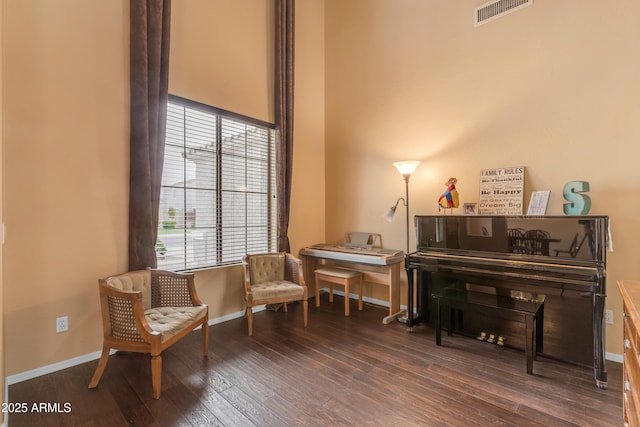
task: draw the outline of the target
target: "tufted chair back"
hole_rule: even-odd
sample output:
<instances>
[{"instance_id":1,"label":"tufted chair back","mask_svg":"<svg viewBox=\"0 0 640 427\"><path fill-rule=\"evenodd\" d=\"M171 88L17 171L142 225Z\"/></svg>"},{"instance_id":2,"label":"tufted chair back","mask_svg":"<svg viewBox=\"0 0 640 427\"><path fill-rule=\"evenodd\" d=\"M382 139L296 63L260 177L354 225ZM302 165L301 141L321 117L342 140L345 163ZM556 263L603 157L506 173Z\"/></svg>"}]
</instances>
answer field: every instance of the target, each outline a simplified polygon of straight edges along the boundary
<instances>
[{"instance_id":1,"label":"tufted chair back","mask_svg":"<svg viewBox=\"0 0 640 427\"><path fill-rule=\"evenodd\" d=\"M153 397L158 400L161 390L162 352L197 328L201 328L203 355L208 355L208 306L202 303L196 292L194 275L190 273L178 273L154 269L127 272L99 280L99 290L103 327L103 347L102 354L88 388L96 388L105 369L111 350L145 353L151 355L151 374Z\"/></svg>"},{"instance_id":2,"label":"tufted chair back","mask_svg":"<svg viewBox=\"0 0 640 427\"><path fill-rule=\"evenodd\" d=\"M285 253L275 253L273 254L267 254L251 255L246 257L249 267L251 284L254 285L267 282L272 282L280 280L284 280L285 272Z\"/></svg>"},{"instance_id":3,"label":"tufted chair back","mask_svg":"<svg viewBox=\"0 0 640 427\"><path fill-rule=\"evenodd\" d=\"M303 325L307 326L308 308L308 290L304 281L302 261L289 253L282 252L280 253L267 253L246 255L244 259L245 275L245 290L246 312L249 336L252 336L253 314L253 307L264 304L277 306L276 312L281 307L287 312L287 303L301 300L303 307Z\"/></svg>"},{"instance_id":4,"label":"tufted chair back","mask_svg":"<svg viewBox=\"0 0 640 427\"><path fill-rule=\"evenodd\" d=\"M138 270L110 277L105 281L111 286L122 291L141 291L142 295L142 301L144 309L147 310L151 308L151 272L148 270Z\"/></svg>"}]
</instances>

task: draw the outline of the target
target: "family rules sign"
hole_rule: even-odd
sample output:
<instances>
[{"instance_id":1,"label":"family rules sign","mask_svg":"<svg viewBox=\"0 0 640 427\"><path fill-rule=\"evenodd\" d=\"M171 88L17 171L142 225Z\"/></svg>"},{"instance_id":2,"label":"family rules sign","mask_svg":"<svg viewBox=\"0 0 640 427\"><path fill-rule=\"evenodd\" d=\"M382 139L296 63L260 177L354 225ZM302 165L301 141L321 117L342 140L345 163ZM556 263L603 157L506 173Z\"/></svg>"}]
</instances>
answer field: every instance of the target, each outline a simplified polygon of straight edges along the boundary
<instances>
[{"instance_id":1,"label":"family rules sign","mask_svg":"<svg viewBox=\"0 0 640 427\"><path fill-rule=\"evenodd\" d=\"M489 215L522 215L523 211L524 181L524 176L525 166L521 167L511 167L482 170L480 180L479 213Z\"/></svg>"}]
</instances>

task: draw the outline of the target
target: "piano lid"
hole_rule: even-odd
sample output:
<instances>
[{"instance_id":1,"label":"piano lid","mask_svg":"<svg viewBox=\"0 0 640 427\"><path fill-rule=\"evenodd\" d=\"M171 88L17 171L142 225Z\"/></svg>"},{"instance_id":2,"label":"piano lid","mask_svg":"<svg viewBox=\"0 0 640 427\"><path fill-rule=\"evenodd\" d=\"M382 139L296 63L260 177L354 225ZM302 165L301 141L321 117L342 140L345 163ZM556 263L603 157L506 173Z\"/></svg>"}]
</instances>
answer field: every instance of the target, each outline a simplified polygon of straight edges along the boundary
<instances>
[{"instance_id":1,"label":"piano lid","mask_svg":"<svg viewBox=\"0 0 640 427\"><path fill-rule=\"evenodd\" d=\"M547 262L559 262L571 264L580 264L605 261L605 256L608 231L608 216L487 216L465 215L435 215L431 216L415 216L417 251L434 251L460 254L479 253L486 256L526 259L543 259Z\"/></svg>"}]
</instances>

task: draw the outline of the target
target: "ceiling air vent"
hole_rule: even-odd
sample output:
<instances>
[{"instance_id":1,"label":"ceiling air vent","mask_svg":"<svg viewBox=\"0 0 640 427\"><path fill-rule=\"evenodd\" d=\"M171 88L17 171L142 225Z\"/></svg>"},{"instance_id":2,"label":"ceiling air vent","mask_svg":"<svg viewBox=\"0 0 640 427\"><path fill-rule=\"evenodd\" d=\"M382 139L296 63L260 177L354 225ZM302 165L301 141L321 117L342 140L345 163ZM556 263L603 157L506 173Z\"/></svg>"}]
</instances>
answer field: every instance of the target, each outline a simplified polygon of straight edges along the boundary
<instances>
[{"instance_id":1,"label":"ceiling air vent","mask_svg":"<svg viewBox=\"0 0 640 427\"><path fill-rule=\"evenodd\" d=\"M478 26L496 19L507 14L531 5L534 0L493 0L474 9L474 26Z\"/></svg>"}]
</instances>

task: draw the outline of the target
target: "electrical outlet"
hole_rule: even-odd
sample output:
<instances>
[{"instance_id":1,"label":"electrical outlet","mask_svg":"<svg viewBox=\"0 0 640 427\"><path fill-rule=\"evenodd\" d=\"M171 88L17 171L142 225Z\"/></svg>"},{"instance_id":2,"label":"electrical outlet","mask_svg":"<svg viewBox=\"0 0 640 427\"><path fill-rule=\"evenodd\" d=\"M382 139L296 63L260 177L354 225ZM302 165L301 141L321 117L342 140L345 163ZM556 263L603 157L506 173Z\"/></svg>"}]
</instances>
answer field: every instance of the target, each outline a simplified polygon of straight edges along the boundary
<instances>
[{"instance_id":1,"label":"electrical outlet","mask_svg":"<svg viewBox=\"0 0 640 427\"><path fill-rule=\"evenodd\" d=\"M613 312L614 311L606 309L608 310L605 310L605 323L608 324L613 324Z\"/></svg>"},{"instance_id":2,"label":"electrical outlet","mask_svg":"<svg viewBox=\"0 0 640 427\"><path fill-rule=\"evenodd\" d=\"M56 333L66 332L69 329L68 316L62 316L64 317L60 317L56 318Z\"/></svg>"}]
</instances>

